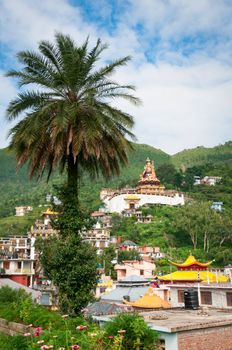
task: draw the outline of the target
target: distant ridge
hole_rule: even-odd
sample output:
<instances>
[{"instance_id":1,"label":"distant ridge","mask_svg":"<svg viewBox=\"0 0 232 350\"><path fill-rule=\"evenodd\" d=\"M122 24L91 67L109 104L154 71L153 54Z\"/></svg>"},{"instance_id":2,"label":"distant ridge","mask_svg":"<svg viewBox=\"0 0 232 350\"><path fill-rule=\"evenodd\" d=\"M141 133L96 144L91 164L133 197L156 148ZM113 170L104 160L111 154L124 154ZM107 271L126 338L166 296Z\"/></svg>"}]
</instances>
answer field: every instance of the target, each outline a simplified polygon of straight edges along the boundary
<instances>
[{"instance_id":1,"label":"distant ridge","mask_svg":"<svg viewBox=\"0 0 232 350\"><path fill-rule=\"evenodd\" d=\"M187 149L177 153L171 157L174 165L180 168L185 168L194 166L199 165L203 165L209 163L218 163L232 161L232 141L229 141L224 144L220 145L210 148L208 148L201 146L191 149Z\"/></svg>"}]
</instances>

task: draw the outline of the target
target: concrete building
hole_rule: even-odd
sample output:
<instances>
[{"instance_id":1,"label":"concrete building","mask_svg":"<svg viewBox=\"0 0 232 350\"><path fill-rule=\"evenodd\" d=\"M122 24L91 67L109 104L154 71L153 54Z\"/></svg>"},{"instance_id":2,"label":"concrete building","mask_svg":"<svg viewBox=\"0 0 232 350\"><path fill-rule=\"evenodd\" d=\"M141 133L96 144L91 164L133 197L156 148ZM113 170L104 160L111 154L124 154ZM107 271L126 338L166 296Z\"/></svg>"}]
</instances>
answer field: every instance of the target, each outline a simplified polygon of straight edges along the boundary
<instances>
[{"instance_id":1,"label":"concrete building","mask_svg":"<svg viewBox=\"0 0 232 350\"><path fill-rule=\"evenodd\" d=\"M19 206L15 207L15 209L16 213L15 216L25 216L25 214L33 210L33 207L31 206Z\"/></svg>"},{"instance_id":2,"label":"concrete building","mask_svg":"<svg viewBox=\"0 0 232 350\"><path fill-rule=\"evenodd\" d=\"M132 241L130 240L125 240L120 246L119 248L121 249L119 250L126 251L138 250L138 246Z\"/></svg>"},{"instance_id":3,"label":"concrete building","mask_svg":"<svg viewBox=\"0 0 232 350\"><path fill-rule=\"evenodd\" d=\"M129 209L126 209L122 211L123 218L124 217L132 217L134 216L136 218L136 222L139 223L151 223L152 221L153 216L151 215L144 215L143 216L142 211Z\"/></svg>"},{"instance_id":4,"label":"concrete building","mask_svg":"<svg viewBox=\"0 0 232 350\"><path fill-rule=\"evenodd\" d=\"M143 313L143 315L150 328L158 332L162 343L162 349L167 350L228 350L232 349L232 314L224 311L219 312L216 310L210 310L208 317L198 311L192 310L172 310L166 310L161 312L155 311L148 313Z\"/></svg>"},{"instance_id":5,"label":"concrete building","mask_svg":"<svg viewBox=\"0 0 232 350\"><path fill-rule=\"evenodd\" d=\"M102 253L104 249L108 247L110 243L110 231L109 227L105 227L102 223L98 222L97 222L92 229L88 230L82 230L81 233L82 240L89 243L94 247L96 248L98 256Z\"/></svg>"},{"instance_id":6,"label":"concrete building","mask_svg":"<svg viewBox=\"0 0 232 350\"><path fill-rule=\"evenodd\" d=\"M206 315L196 310L171 309L159 311L141 312L140 313L143 317L150 328L158 332L160 341L160 345L159 349L166 350L232 350L232 314L227 311L218 312L218 310L211 309L207 317ZM110 320L111 316L97 316L93 318L101 325Z\"/></svg>"},{"instance_id":7,"label":"concrete building","mask_svg":"<svg viewBox=\"0 0 232 350\"><path fill-rule=\"evenodd\" d=\"M199 176L194 176L194 185L199 185L214 186L219 182L220 182L222 178L217 176L206 176L202 178Z\"/></svg>"},{"instance_id":8,"label":"concrete building","mask_svg":"<svg viewBox=\"0 0 232 350\"><path fill-rule=\"evenodd\" d=\"M153 205L158 204L175 206L178 205L184 205L184 198L183 194L175 191L168 191L161 185L159 180L156 175L153 162L148 159L147 158L145 167L143 172L140 176L137 187L135 188L125 188L118 190L107 189L103 189L100 194L100 197L104 204L106 212L114 212L121 213L128 210L135 210L144 205Z\"/></svg>"},{"instance_id":9,"label":"concrete building","mask_svg":"<svg viewBox=\"0 0 232 350\"><path fill-rule=\"evenodd\" d=\"M219 284L215 283L209 284L203 283L191 285L187 284L181 285L176 284L168 285L170 289L170 293L171 305L174 307L184 307L184 291L190 289L194 289L198 291L198 298L200 306L205 306L222 309L232 309L232 283L221 283Z\"/></svg>"},{"instance_id":10,"label":"concrete building","mask_svg":"<svg viewBox=\"0 0 232 350\"><path fill-rule=\"evenodd\" d=\"M43 238L47 238L50 236L56 235L58 233L57 232L52 226L52 221L56 219L57 213L55 212L53 212L50 208L43 212L43 221L39 220L36 220L34 224L32 226L29 232L28 231L28 236L31 237L37 238L39 237Z\"/></svg>"},{"instance_id":11,"label":"concrete building","mask_svg":"<svg viewBox=\"0 0 232 350\"><path fill-rule=\"evenodd\" d=\"M0 267L1 275L21 284L25 286L33 286L33 278L35 271L35 250L34 245L35 239L33 238L23 237L8 237L0 239Z\"/></svg>"},{"instance_id":12,"label":"concrete building","mask_svg":"<svg viewBox=\"0 0 232 350\"><path fill-rule=\"evenodd\" d=\"M131 275L141 276L145 278L151 278L156 267L155 264L149 261L141 260L142 261L132 260L126 260L128 261L124 261L120 264L116 264L114 268L117 272L117 280L122 280L123 278L133 276Z\"/></svg>"}]
</instances>

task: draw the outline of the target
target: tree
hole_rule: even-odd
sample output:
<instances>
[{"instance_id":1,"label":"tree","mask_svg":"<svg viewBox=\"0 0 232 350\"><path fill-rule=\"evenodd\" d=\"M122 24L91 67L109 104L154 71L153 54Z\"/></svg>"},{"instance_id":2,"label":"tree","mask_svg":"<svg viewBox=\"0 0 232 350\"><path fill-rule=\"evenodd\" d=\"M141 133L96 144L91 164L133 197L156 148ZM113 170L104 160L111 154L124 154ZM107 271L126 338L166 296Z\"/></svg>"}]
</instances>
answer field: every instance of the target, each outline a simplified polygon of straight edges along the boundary
<instances>
[{"instance_id":1,"label":"tree","mask_svg":"<svg viewBox=\"0 0 232 350\"><path fill-rule=\"evenodd\" d=\"M193 245L194 250L200 245L203 247L204 251L208 253L211 247L211 242L215 239L218 226L220 225L220 214L211 208L211 202L192 202L180 208L175 216L173 224L177 231L186 234L190 238Z\"/></svg>"},{"instance_id":2,"label":"tree","mask_svg":"<svg viewBox=\"0 0 232 350\"><path fill-rule=\"evenodd\" d=\"M161 164L157 169L157 175L161 182L162 183L167 186L171 185L173 186L180 187L181 184L183 179L182 176L182 174L176 170L175 166L172 164Z\"/></svg>"},{"instance_id":3,"label":"tree","mask_svg":"<svg viewBox=\"0 0 232 350\"><path fill-rule=\"evenodd\" d=\"M136 250L125 251L119 250L118 255L118 262L120 263L125 260L141 260L141 257L138 251Z\"/></svg>"},{"instance_id":4,"label":"tree","mask_svg":"<svg viewBox=\"0 0 232 350\"><path fill-rule=\"evenodd\" d=\"M63 312L68 313L79 313L88 303L94 299L94 288L96 285L97 280L96 271L96 252L89 244L81 241L78 235L73 234L62 239L62 240L57 237L40 242L41 255L40 260L44 269L44 274L58 287L59 295L59 304Z\"/></svg>"},{"instance_id":5,"label":"tree","mask_svg":"<svg viewBox=\"0 0 232 350\"><path fill-rule=\"evenodd\" d=\"M25 117L12 128L10 133L11 139L10 147L15 150L19 168L29 160L29 173L32 178L36 173L40 178L47 169L48 179L52 173L59 165L62 172L66 167L68 178L68 187L72 189L74 196L78 195L78 179L83 168L95 176L101 171L106 178L119 173L120 166L127 163L127 151L133 147L126 137L134 137L131 131L134 123L132 116L116 107L112 107L111 101L120 98L126 99L136 104L140 101L131 94L134 86L118 84L109 78L117 68L124 65L129 61L131 57L125 57L114 61L100 68L96 68L97 61L107 46L102 44L99 38L93 49L88 50L88 38L83 45L78 47L70 37L59 33L55 37L55 44L45 41L39 43L38 52L28 51L19 52L17 56L19 61L24 67L20 70L10 70L6 76L18 78L20 88L33 84L39 89L21 91L17 98L11 101L7 110L8 120L13 120L25 112Z\"/></svg>"}]
</instances>

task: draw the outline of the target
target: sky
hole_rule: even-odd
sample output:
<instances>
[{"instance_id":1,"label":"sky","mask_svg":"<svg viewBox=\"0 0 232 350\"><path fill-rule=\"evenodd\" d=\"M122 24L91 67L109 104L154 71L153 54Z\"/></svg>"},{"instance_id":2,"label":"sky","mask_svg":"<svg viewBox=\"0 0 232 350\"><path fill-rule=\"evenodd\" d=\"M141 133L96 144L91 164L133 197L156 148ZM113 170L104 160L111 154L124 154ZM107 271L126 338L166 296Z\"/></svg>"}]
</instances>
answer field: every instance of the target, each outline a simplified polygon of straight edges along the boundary
<instances>
[{"instance_id":1,"label":"sky","mask_svg":"<svg viewBox=\"0 0 232 350\"><path fill-rule=\"evenodd\" d=\"M19 89L15 81L4 76L9 69L16 69L20 67L16 58L16 52L23 50L36 50L40 40L54 40L54 32L60 32L70 35L80 46L89 34L90 46L94 44L98 38L109 45L102 58L102 65L109 60L131 55L132 60L115 74L114 79L123 84L131 84L136 86L136 94L142 101L142 105L138 107L131 106L123 101L119 102L120 107L134 116L135 120L134 132L139 143L145 143L161 149L169 154L173 154L187 148L201 146L212 147L232 139L232 0L60 0L0 0L0 148L6 147L9 142L7 136L12 125L6 120L5 111L10 100L17 96Z\"/></svg>"}]
</instances>

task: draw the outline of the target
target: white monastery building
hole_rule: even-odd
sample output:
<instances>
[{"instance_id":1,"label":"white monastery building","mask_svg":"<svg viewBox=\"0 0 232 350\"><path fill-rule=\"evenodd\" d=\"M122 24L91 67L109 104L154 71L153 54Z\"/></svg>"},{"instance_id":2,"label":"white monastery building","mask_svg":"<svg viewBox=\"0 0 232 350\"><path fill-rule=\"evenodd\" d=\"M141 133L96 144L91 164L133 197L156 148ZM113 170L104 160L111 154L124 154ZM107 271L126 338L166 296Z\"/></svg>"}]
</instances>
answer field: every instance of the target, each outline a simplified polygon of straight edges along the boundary
<instances>
[{"instance_id":1,"label":"white monastery building","mask_svg":"<svg viewBox=\"0 0 232 350\"><path fill-rule=\"evenodd\" d=\"M153 205L157 204L175 206L180 205L184 205L184 194L176 191L165 190L165 187L161 185L159 180L156 175L154 167L154 163L147 158L143 173L141 174L136 188L124 188L119 190L107 189L103 189L100 193L100 197L104 204L106 212L115 212L120 213L125 210L135 210L140 207L144 205Z\"/></svg>"}]
</instances>

